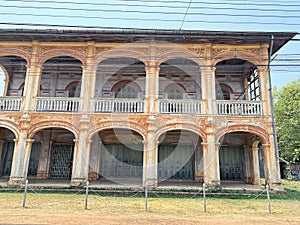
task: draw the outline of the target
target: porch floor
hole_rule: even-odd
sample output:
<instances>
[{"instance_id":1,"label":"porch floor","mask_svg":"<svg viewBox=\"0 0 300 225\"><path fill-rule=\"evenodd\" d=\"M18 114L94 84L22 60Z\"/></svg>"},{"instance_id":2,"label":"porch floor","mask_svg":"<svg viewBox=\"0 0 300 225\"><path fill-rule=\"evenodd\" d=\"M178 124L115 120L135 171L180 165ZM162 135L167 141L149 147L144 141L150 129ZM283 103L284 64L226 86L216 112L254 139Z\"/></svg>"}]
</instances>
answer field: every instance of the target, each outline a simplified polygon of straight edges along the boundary
<instances>
[{"instance_id":1,"label":"porch floor","mask_svg":"<svg viewBox=\"0 0 300 225\"><path fill-rule=\"evenodd\" d=\"M105 190L109 191L118 190L142 190L141 180L129 180L131 181L120 179L115 179L114 182L107 180L103 180L91 181L89 186L93 189L98 190ZM203 187L202 183L186 180L169 180L160 182L155 190L160 191L173 192L171 191L177 192L186 191L184 192L193 191L202 191ZM71 187L69 179L52 179L42 180L32 179L28 179L29 181L28 188L37 189L80 189L80 187ZM235 191L239 192L241 191L254 192L258 192L263 190L266 188L262 185L255 185L247 184L242 181L233 181L230 180L226 181L221 181L221 189L228 191ZM7 185L8 179L0 179L0 188L3 190L11 188Z\"/></svg>"}]
</instances>

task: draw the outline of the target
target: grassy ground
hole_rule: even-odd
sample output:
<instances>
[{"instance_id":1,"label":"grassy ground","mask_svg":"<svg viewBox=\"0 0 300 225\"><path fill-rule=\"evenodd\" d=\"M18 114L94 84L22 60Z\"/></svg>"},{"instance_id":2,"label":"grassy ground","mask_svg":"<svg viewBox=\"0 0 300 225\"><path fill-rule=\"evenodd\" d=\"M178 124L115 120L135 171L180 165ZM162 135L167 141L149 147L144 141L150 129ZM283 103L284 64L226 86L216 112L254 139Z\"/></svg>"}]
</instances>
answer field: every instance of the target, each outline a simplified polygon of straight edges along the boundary
<instances>
[{"instance_id":1,"label":"grassy ground","mask_svg":"<svg viewBox=\"0 0 300 225\"><path fill-rule=\"evenodd\" d=\"M187 197L166 197L150 195L148 203L148 211L145 213L145 202L144 198L135 196L127 197L101 196L94 194L89 195L88 209L84 210L84 200L85 196L82 194L57 194L30 192L28 193L26 207L22 207L23 193L12 193L4 192L0 193L0 224L105 224L204 224L299 224L300 218L300 182L284 181L284 184L287 191L287 195L281 195L271 196L271 204L272 214L268 213L267 201L263 195L256 199L255 196L241 196L235 199L227 198L207 197L207 213L203 213L203 202L201 197L197 196L193 198Z\"/></svg>"}]
</instances>

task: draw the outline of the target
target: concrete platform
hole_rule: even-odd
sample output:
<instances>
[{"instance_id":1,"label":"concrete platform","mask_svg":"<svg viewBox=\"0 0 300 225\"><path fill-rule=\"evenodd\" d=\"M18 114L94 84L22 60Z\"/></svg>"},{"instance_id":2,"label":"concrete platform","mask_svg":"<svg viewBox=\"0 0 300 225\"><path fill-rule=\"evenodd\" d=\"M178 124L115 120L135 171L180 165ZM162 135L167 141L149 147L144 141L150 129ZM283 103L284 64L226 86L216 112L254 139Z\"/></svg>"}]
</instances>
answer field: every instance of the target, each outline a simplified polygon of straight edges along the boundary
<instances>
[{"instance_id":1,"label":"concrete platform","mask_svg":"<svg viewBox=\"0 0 300 225\"><path fill-rule=\"evenodd\" d=\"M104 180L91 181L89 184L89 187L94 190L102 192L129 192L144 191L140 180L133 180L115 179L114 181ZM198 182L193 181L179 180L169 180L160 182L156 188L150 188L151 192L152 191L164 193L192 193L201 192L203 189L203 184ZM66 179L52 179L42 180L32 179L28 179L28 187L32 189L50 190L71 191L77 191L84 188L82 187L72 187L70 184L70 180ZM265 190L265 187L263 185L259 186L247 184L241 181L222 181L220 187L218 187L218 191L243 192L260 192ZM1 190L19 189L24 187L18 187L14 188L7 186L8 179L0 179L0 186Z\"/></svg>"}]
</instances>

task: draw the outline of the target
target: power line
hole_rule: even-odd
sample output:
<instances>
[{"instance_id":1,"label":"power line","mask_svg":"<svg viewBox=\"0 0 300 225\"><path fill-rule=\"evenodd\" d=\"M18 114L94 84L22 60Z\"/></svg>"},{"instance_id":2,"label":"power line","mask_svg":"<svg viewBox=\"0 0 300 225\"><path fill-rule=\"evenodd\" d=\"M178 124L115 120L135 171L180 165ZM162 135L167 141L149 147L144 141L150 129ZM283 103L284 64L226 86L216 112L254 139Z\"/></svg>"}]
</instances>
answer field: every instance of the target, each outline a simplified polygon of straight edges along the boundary
<instances>
[{"instance_id":1,"label":"power line","mask_svg":"<svg viewBox=\"0 0 300 225\"><path fill-rule=\"evenodd\" d=\"M240 14L220 13L216 13L194 12L189 12L187 11L191 8L189 7L188 7L186 12L182 12L166 11L162 12L158 11L153 11L133 10L111 9L96 8L90 9L92 8L77 8L61 7L39 6L20 6L4 5L0 5L0 7L5 8L26 9L52 10L60 10L73 11L94 12L99 12L120 13L133 13L148 14L169 15L182 15L186 16L187 14L190 15L201 16L199 15L218 16L230 16L239 17L270 18L285 18L289 19L296 18L300 18L300 16L296 15L266 15ZM300 12L300 10L297 11ZM213 9L215 8L210 8ZM144 18L139 18L142 19Z\"/></svg>"},{"instance_id":2,"label":"power line","mask_svg":"<svg viewBox=\"0 0 300 225\"><path fill-rule=\"evenodd\" d=\"M168 4L169 5L163 5L161 4L156 6L156 5L135 4L124 4L116 3L118 4L110 3L95 3L81 2L77 2L63 1L65 2L57 1L43 1L23 0L3 0L1 1L6 1L13 2L11 1L18 2L31 2L41 4L47 3L64 4L82 5L93 6L107 6L118 7L118 8L122 6L128 7L138 7L153 8L157 8L162 9L160 8L173 9L181 9L184 7L182 6L176 6ZM212 4L214 5L214 7L200 6L190 6L190 9L201 9L226 10L249 11L273 12L300 12L300 10L294 9L283 9L282 7L278 9L266 8L268 9L256 8L251 8L247 7L247 8L226 7L215 7L216 4Z\"/></svg>"},{"instance_id":3,"label":"power line","mask_svg":"<svg viewBox=\"0 0 300 225\"><path fill-rule=\"evenodd\" d=\"M192 0L190 0L189 4L184 15L181 25L179 30L182 30L183 25L189 10L192 2Z\"/></svg>"}]
</instances>

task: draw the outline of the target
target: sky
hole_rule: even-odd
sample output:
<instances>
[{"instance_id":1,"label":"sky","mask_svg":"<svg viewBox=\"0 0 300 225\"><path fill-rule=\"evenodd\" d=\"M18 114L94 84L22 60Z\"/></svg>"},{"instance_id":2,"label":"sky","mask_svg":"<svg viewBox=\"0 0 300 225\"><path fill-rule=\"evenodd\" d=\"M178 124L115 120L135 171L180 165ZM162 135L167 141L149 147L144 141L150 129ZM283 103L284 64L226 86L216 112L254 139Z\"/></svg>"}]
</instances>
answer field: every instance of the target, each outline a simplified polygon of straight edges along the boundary
<instances>
[{"instance_id":1,"label":"sky","mask_svg":"<svg viewBox=\"0 0 300 225\"><path fill-rule=\"evenodd\" d=\"M21 28L32 29L63 29L67 30L74 29L110 29L131 28L154 29L197 30L224 31L261 31L292 32L300 32L300 0L274 0L270 1L252 0L174 0L91 0L64 0L60 1L56 0L0 0L0 28L21 29ZM271 66L271 75L272 85L280 88L293 80L300 79L300 35L298 35L273 56L273 60ZM0 80L3 80L4 74L0 69Z\"/></svg>"}]
</instances>

